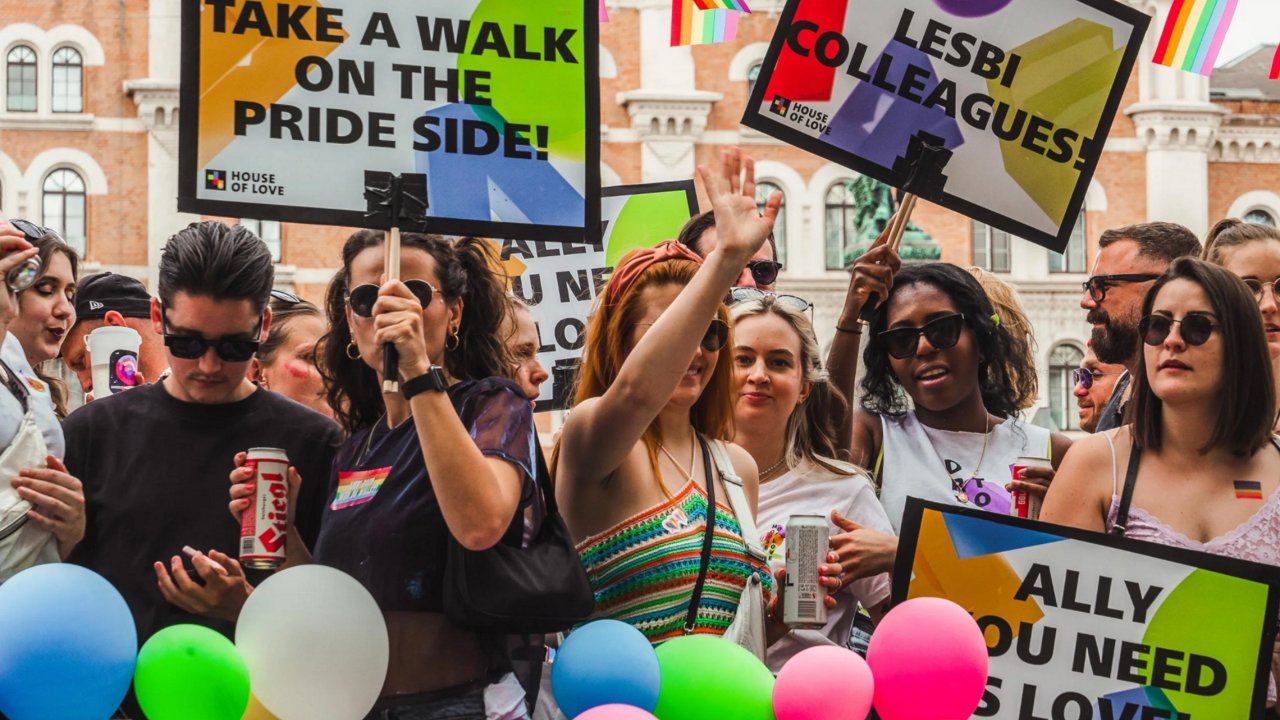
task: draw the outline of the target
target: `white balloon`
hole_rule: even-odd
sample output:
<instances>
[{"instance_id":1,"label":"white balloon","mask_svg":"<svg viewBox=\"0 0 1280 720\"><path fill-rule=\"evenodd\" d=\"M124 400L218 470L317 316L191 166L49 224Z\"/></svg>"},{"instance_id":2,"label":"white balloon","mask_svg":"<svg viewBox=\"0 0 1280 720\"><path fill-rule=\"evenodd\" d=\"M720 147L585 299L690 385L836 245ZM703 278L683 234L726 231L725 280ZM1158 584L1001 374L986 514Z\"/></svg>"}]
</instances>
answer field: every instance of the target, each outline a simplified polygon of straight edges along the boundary
<instances>
[{"instance_id":1,"label":"white balloon","mask_svg":"<svg viewBox=\"0 0 1280 720\"><path fill-rule=\"evenodd\" d=\"M252 690L263 706L282 720L362 720L373 707L385 682L389 659L389 641L384 617L371 595L359 582L341 571L313 563L280 571L256 588L243 607L236 628L235 643L248 666Z\"/></svg>"}]
</instances>

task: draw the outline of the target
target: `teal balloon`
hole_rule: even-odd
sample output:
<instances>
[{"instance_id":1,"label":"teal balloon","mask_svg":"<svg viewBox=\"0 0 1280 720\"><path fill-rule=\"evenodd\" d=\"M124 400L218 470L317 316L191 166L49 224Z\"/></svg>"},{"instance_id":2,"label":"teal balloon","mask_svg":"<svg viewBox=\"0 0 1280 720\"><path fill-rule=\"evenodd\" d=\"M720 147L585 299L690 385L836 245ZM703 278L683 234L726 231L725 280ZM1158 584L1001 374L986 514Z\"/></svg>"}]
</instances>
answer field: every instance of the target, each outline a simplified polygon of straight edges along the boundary
<instances>
[{"instance_id":1,"label":"teal balloon","mask_svg":"<svg viewBox=\"0 0 1280 720\"><path fill-rule=\"evenodd\" d=\"M738 645L722 638L708 635L691 635L672 639L658 646L656 651L661 675L661 683L657 706L652 714L659 720L774 720L772 701L774 678L766 666L750 652Z\"/></svg>"},{"instance_id":2,"label":"teal balloon","mask_svg":"<svg viewBox=\"0 0 1280 720\"><path fill-rule=\"evenodd\" d=\"M139 651L134 681L134 688L139 704L149 720L240 720L249 704L250 686L248 669L235 645L223 635L203 626L184 624L165 628L150 638Z\"/></svg>"}]
</instances>

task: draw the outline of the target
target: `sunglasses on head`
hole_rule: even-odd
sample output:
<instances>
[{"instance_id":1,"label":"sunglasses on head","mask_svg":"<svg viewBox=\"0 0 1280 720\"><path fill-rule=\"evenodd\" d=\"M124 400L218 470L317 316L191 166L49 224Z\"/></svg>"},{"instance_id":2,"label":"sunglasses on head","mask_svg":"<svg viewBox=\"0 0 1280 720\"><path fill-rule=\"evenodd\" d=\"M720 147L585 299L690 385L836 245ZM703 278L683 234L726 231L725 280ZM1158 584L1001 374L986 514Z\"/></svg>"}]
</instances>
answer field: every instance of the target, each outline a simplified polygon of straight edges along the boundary
<instances>
[{"instance_id":1,"label":"sunglasses on head","mask_svg":"<svg viewBox=\"0 0 1280 720\"><path fill-rule=\"evenodd\" d=\"M717 318L712 320L706 332L700 342L700 347L709 352L718 352L724 348L727 343L729 332L729 324ZM648 327L653 325L653 323L639 323L638 327Z\"/></svg>"},{"instance_id":2,"label":"sunglasses on head","mask_svg":"<svg viewBox=\"0 0 1280 720\"><path fill-rule=\"evenodd\" d=\"M347 302L354 314L360 317L367 318L372 317L374 305L378 298L379 286L371 283L358 286L350 291L347 296ZM419 279L410 279L403 282L418 300L422 308L428 307L434 296L439 290L426 281Z\"/></svg>"},{"instance_id":3,"label":"sunglasses on head","mask_svg":"<svg viewBox=\"0 0 1280 720\"><path fill-rule=\"evenodd\" d=\"M298 304L304 302L301 298L291 293L282 290L272 289L270 292L270 296L274 299L286 304Z\"/></svg>"},{"instance_id":4,"label":"sunglasses on head","mask_svg":"<svg viewBox=\"0 0 1280 720\"><path fill-rule=\"evenodd\" d=\"M746 266L757 285L771 285L776 282L779 272L783 265L777 261L759 260L753 260L748 262Z\"/></svg>"},{"instance_id":5,"label":"sunglasses on head","mask_svg":"<svg viewBox=\"0 0 1280 720\"><path fill-rule=\"evenodd\" d=\"M1093 370L1086 368L1077 368L1072 372L1073 384L1081 386L1085 390L1090 390L1096 379L1108 374L1098 370Z\"/></svg>"},{"instance_id":6,"label":"sunglasses on head","mask_svg":"<svg viewBox=\"0 0 1280 720\"><path fill-rule=\"evenodd\" d=\"M937 318L919 327L905 327L882 331L878 336L886 344L887 350L892 357L899 359L905 359L917 354L919 339L922 334L934 349L943 350L955 346L958 341L964 325L964 316L958 313Z\"/></svg>"},{"instance_id":7,"label":"sunglasses on head","mask_svg":"<svg viewBox=\"0 0 1280 720\"><path fill-rule=\"evenodd\" d=\"M174 357L190 360L202 358L209 348L213 348L218 357L223 361L236 363L249 361L259 349L260 344L259 339L265 317L260 317L258 325L252 333L252 338L223 338L211 340L195 335L176 335L169 333L165 308L161 304L162 328L165 345Z\"/></svg>"},{"instance_id":8,"label":"sunglasses on head","mask_svg":"<svg viewBox=\"0 0 1280 720\"><path fill-rule=\"evenodd\" d=\"M1145 343L1151 346L1159 346L1167 339L1175 323L1180 325L1180 337L1187 346L1199 346L1208 341L1214 329L1218 327L1213 321L1211 316L1203 313L1191 312L1178 321L1166 315L1152 314L1142 319L1139 324L1139 331Z\"/></svg>"},{"instance_id":9,"label":"sunglasses on head","mask_svg":"<svg viewBox=\"0 0 1280 720\"><path fill-rule=\"evenodd\" d=\"M760 300L771 296L776 304L791 308L801 312L811 309L814 305L809 301L796 295L780 294L749 287L735 287L730 290L727 304L731 305L747 301Z\"/></svg>"}]
</instances>

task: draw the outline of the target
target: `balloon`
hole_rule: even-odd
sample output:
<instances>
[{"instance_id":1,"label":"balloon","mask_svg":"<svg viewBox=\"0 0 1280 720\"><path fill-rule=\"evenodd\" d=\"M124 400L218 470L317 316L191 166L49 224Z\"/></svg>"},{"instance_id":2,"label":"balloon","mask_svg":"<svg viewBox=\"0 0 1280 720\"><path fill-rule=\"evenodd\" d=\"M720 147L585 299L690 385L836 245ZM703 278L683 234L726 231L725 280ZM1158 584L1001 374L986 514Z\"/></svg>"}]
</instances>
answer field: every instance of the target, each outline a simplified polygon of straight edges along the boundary
<instances>
[{"instance_id":1,"label":"balloon","mask_svg":"<svg viewBox=\"0 0 1280 720\"><path fill-rule=\"evenodd\" d=\"M264 708L256 696L251 693L248 706L241 720L279 720L277 717Z\"/></svg>"},{"instance_id":2,"label":"balloon","mask_svg":"<svg viewBox=\"0 0 1280 720\"><path fill-rule=\"evenodd\" d=\"M134 681L135 692L140 706L149 720L240 720L249 703L249 676L244 661L231 641L216 631L199 625L182 624L165 628L154 635L144 644L138 655Z\"/></svg>"},{"instance_id":3,"label":"balloon","mask_svg":"<svg viewBox=\"0 0 1280 720\"><path fill-rule=\"evenodd\" d=\"M137 650L137 632L131 612L118 591L104 577L77 565L55 563L35 566L12 577L0 587L0 711L13 720L107 720L125 697L133 674Z\"/></svg>"},{"instance_id":4,"label":"balloon","mask_svg":"<svg viewBox=\"0 0 1280 720\"><path fill-rule=\"evenodd\" d=\"M982 699L988 675L988 652L983 634L971 616L962 608L949 600L922 597L906 601L893 609L880 621L871 639L866 659L875 677L874 706L882 720L962 720L970 717Z\"/></svg>"},{"instance_id":5,"label":"balloon","mask_svg":"<svg viewBox=\"0 0 1280 720\"><path fill-rule=\"evenodd\" d=\"M832 645L813 647L802 651L786 662L777 678L773 692L774 712L778 720L836 720L861 719L866 717L872 704L874 684L871 670L860 655L844 648Z\"/></svg>"},{"instance_id":6,"label":"balloon","mask_svg":"<svg viewBox=\"0 0 1280 720\"><path fill-rule=\"evenodd\" d=\"M774 678L768 669L755 655L738 645L722 638L708 635L688 635L669 640L658 646L656 651L661 672L661 688L657 705L653 713L659 720L773 720L772 697Z\"/></svg>"},{"instance_id":7,"label":"balloon","mask_svg":"<svg viewBox=\"0 0 1280 720\"><path fill-rule=\"evenodd\" d=\"M652 646L641 632L625 622L605 619L589 623L572 632L561 646L552 665L551 685L557 704L566 717L573 718L596 706L619 703L652 712L658 701L660 681L658 658Z\"/></svg>"},{"instance_id":8,"label":"balloon","mask_svg":"<svg viewBox=\"0 0 1280 720\"><path fill-rule=\"evenodd\" d=\"M576 720L656 720L652 714L644 710L624 704L608 704L595 707L577 716Z\"/></svg>"},{"instance_id":9,"label":"balloon","mask_svg":"<svg viewBox=\"0 0 1280 720\"><path fill-rule=\"evenodd\" d=\"M258 586L245 603L237 624L235 642L248 667L254 694L265 708L283 720L360 720L373 708L385 680L389 659L389 640L383 615L366 589L345 572L314 564L295 567L277 573Z\"/></svg>"}]
</instances>

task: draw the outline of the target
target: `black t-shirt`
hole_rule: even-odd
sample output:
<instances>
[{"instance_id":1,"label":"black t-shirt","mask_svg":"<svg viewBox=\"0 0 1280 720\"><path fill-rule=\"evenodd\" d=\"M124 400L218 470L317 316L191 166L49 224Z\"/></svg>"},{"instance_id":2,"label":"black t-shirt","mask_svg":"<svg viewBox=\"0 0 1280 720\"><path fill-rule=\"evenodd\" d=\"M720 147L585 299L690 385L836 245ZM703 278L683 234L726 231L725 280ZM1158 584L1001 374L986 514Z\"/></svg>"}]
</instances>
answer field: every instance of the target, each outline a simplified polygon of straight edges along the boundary
<instances>
[{"instance_id":1,"label":"black t-shirt","mask_svg":"<svg viewBox=\"0 0 1280 720\"><path fill-rule=\"evenodd\" d=\"M432 488L413 418L389 430L384 421L354 434L339 451L330 480L330 491L313 560L351 574L368 589L383 611L442 612L442 580L448 530ZM537 439L530 402L512 381L500 378L462 381L449 388L448 394L463 424L482 454L511 462L522 474L525 501L532 496L536 474Z\"/></svg>"},{"instance_id":2,"label":"black t-shirt","mask_svg":"<svg viewBox=\"0 0 1280 720\"><path fill-rule=\"evenodd\" d=\"M235 453L254 447L282 447L303 479L295 517L299 532L308 545L314 545L324 501L325 486L342 433L333 421L276 393L257 389L245 400L216 406L178 401L158 382L97 400L72 413L63 424L67 445L65 462L71 474L83 482L86 498L87 534L68 559L106 577L120 591L133 612L141 644L159 630L178 623L199 623L233 637L233 624L186 613L166 601L158 588L153 563L181 556L184 544L205 552L212 548L238 558L239 527L228 510L229 475Z\"/></svg>"}]
</instances>

